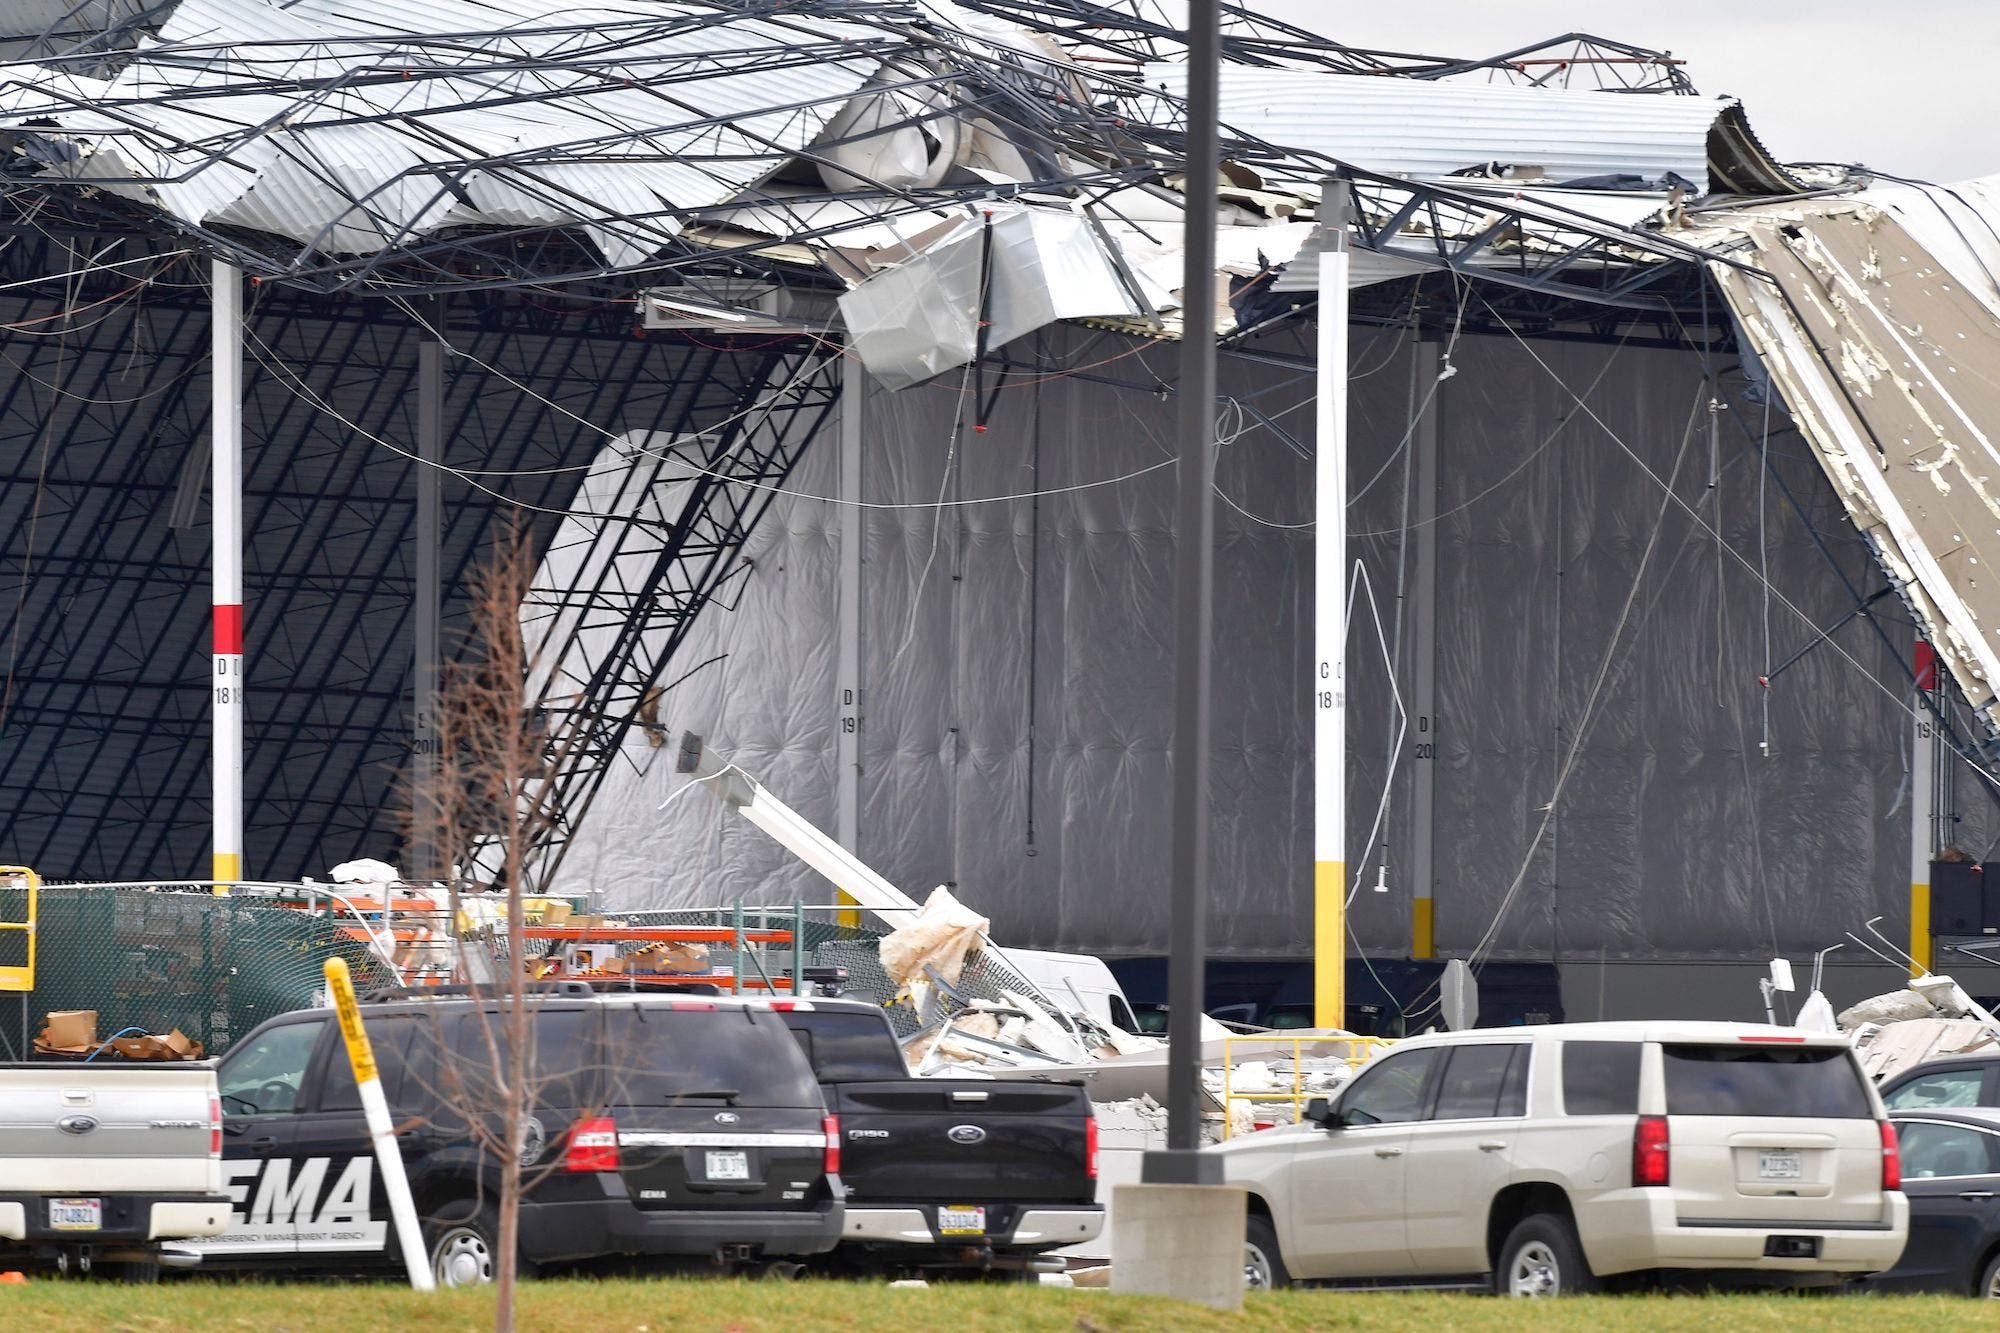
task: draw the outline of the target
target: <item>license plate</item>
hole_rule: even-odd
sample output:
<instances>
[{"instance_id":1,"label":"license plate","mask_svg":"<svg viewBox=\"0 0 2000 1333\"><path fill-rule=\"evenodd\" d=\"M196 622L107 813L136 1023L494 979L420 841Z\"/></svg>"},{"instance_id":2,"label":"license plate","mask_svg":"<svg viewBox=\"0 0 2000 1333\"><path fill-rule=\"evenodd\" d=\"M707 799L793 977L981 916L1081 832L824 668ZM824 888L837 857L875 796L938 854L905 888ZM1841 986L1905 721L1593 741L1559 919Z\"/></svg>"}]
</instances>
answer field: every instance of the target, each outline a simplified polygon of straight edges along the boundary
<instances>
[{"instance_id":1,"label":"license plate","mask_svg":"<svg viewBox=\"0 0 2000 1333\"><path fill-rule=\"evenodd\" d=\"M100 1230L102 1226L102 1201L97 1198L65 1198L49 1200L49 1226L55 1230Z\"/></svg>"},{"instance_id":2,"label":"license plate","mask_svg":"<svg viewBox=\"0 0 2000 1333\"><path fill-rule=\"evenodd\" d=\"M938 1230L941 1235L962 1235L985 1234L985 1208L972 1206L940 1207L938 1218Z\"/></svg>"},{"instance_id":3,"label":"license plate","mask_svg":"<svg viewBox=\"0 0 2000 1333\"><path fill-rule=\"evenodd\" d=\"M1802 1165L1801 1154L1795 1150L1785 1150L1779 1151L1765 1150L1758 1153L1758 1175L1761 1180L1793 1180L1802 1178Z\"/></svg>"},{"instance_id":4,"label":"license plate","mask_svg":"<svg viewBox=\"0 0 2000 1333\"><path fill-rule=\"evenodd\" d=\"M712 1181L748 1181L750 1177L747 1155L745 1151L708 1151L706 1155L706 1177Z\"/></svg>"}]
</instances>

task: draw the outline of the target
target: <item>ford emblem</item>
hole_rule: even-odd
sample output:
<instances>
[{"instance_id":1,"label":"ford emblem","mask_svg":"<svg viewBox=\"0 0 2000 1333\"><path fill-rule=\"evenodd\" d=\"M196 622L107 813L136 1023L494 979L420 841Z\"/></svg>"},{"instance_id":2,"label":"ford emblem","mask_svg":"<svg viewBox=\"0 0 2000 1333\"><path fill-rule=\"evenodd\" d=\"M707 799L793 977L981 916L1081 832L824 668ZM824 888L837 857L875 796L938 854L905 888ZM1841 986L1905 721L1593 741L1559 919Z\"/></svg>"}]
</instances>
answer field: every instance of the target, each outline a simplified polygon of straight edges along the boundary
<instances>
[{"instance_id":1,"label":"ford emblem","mask_svg":"<svg viewBox=\"0 0 2000 1333\"><path fill-rule=\"evenodd\" d=\"M740 1122L740 1117L735 1113L727 1111L715 1113L714 1118L716 1123L724 1125L734 1125Z\"/></svg>"},{"instance_id":2,"label":"ford emblem","mask_svg":"<svg viewBox=\"0 0 2000 1333\"><path fill-rule=\"evenodd\" d=\"M955 1143L966 1145L973 1145L983 1142L987 1136L987 1131L978 1125L963 1124L952 1127L948 1132L948 1138Z\"/></svg>"},{"instance_id":3,"label":"ford emblem","mask_svg":"<svg viewBox=\"0 0 2000 1333\"><path fill-rule=\"evenodd\" d=\"M93 1116L85 1114L75 1114L62 1117L55 1123L62 1132L73 1135L81 1135L89 1133L96 1129L100 1122Z\"/></svg>"}]
</instances>

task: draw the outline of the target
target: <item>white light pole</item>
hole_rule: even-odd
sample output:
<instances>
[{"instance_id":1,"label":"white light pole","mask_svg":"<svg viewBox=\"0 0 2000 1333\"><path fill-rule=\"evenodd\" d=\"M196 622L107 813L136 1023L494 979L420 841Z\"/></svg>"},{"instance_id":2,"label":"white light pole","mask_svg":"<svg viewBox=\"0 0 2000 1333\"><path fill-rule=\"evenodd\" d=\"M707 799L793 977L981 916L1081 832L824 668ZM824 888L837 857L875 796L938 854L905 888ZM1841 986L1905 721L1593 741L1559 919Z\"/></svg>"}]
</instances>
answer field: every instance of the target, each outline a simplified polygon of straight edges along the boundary
<instances>
[{"instance_id":1,"label":"white light pole","mask_svg":"<svg viewBox=\"0 0 2000 1333\"><path fill-rule=\"evenodd\" d=\"M243 879L243 716L244 712L242 572L242 308L240 271L220 259L212 261L211 430L212 579L213 583L211 702L213 718L212 792L212 876L217 894L227 894L228 884Z\"/></svg>"},{"instance_id":2,"label":"white light pole","mask_svg":"<svg viewBox=\"0 0 2000 1333\"><path fill-rule=\"evenodd\" d=\"M1314 745L1313 891L1314 895L1314 1024L1323 1028L1345 1028L1345 819L1346 815L1344 646L1346 629L1346 486L1349 251L1347 246L1348 182L1330 177L1322 187L1318 293L1317 386L1315 493L1315 564L1314 664L1311 684Z\"/></svg>"}]
</instances>

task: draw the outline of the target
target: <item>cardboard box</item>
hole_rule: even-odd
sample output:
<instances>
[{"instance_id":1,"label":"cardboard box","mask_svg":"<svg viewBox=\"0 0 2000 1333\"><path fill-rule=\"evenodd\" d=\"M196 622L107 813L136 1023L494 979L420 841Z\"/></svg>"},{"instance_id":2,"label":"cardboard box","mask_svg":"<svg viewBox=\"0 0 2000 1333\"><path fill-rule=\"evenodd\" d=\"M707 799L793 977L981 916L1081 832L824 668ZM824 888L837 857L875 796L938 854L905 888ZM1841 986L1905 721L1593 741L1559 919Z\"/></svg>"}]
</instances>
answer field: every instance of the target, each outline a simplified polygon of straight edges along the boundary
<instances>
[{"instance_id":1,"label":"cardboard box","mask_svg":"<svg viewBox=\"0 0 2000 1333\"><path fill-rule=\"evenodd\" d=\"M91 1050L97 1045L96 1030L97 1012L90 1010L52 1012L48 1015L45 1028L38 1043L58 1051Z\"/></svg>"},{"instance_id":2,"label":"cardboard box","mask_svg":"<svg viewBox=\"0 0 2000 1333\"><path fill-rule=\"evenodd\" d=\"M112 1042L112 1049L126 1059L164 1061L201 1059L203 1054L202 1044L189 1038L179 1029L165 1035L153 1034L115 1038Z\"/></svg>"},{"instance_id":3,"label":"cardboard box","mask_svg":"<svg viewBox=\"0 0 2000 1333\"><path fill-rule=\"evenodd\" d=\"M708 973L710 969L709 950L707 944L662 942L649 945L646 949L627 957L627 968L660 974Z\"/></svg>"},{"instance_id":4,"label":"cardboard box","mask_svg":"<svg viewBox=\"0 0 2000 1333\"><path fill-rule=\"evenodd\" d=\"M546 926L562 926L570 923L573 916L573 906L569 902L558 900L550 900L541 908L541 923Z\"/></svg>"}]
</instances>

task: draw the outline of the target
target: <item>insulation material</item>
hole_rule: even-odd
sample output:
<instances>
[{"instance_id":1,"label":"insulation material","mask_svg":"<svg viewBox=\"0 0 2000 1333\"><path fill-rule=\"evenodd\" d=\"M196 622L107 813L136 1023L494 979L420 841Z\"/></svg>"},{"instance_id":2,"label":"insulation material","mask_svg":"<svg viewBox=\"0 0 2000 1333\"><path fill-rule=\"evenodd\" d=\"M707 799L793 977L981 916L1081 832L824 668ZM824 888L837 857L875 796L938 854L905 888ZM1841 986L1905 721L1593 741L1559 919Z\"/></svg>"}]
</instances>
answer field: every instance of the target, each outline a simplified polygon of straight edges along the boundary
<instances>
[{"instance_id":1,"label":"insulation material","mask_svg":"<svg viewBox=\"0 0 2000 1333\"><path fill-rule=\"evenodd\" d=\"M1865 1024L1888 1025L1914 1020L1935 1018L1938 1014L1936 1007L1912 990L1900 989L1866 999L1841 1011L1835 1020L1842 1029L1856 1028Z\"/></svg>"},{"instance_id":2,"label":"insulation material","mask_svg":"<svg viewBox=\"0 0 2000 1333\"><path fill-rule=\"evenodd\" d=\"M1994 703L2000 680L2000 492L1993 470L2000 459L2000 387L1975 368L2000 363L2000 287L1988 262L2000 209L1982 214L1973 204L1993 205L1995 179L1969 187L1970 194L1938 192L1935 209L1917 208L1910 188L1890 193L1893 210L1864 199L1813 201L1736 212L1721 220L1723 237L1747 236L1755 247L1749 261L1775 278L1775 284L1734 267L1714 266L1744 335L1774 379L1854 524L1868 539L1967 700L2000 730Z\"/></svg>"},{"instance_id":3,"label":"insulation material","mask_svg":"<svg viewBox=\"0 0 2000 1333\"><path fill-rule=\"evenodd\" d=\"M942 885L931 892L916 919L880 939L879 962L892 983L902 990L923 981L930 970L947 983L957 983L967 955L977 947L991 922L963 905Z\"/></svg>"},{"instance_id":4,"label":"insulation material","mask_svg":"<svg viewBox=\"0 0 2000 1333\"><path fill-rule=\"evenodd\" d=\"M1758 409L1725 408L1711 486L1706 403L1718 392L1694 354L1467 337L1452 347L1440 398L1435 862L1438 947L1462 954L1488 935L1495 958L1765 960L1820 948L1873 916L1906 911L1909 818L1899 799L1906 745L1898 656L1857 624L1801 659L1767 690L1759 544L1770 567L1773 656L1787 657L1852 607L1840 580L1868 583L1868 554L1835 543L1836 578L1784 495L1822 517L1837 511L1819 469L1774 412L1770 478L1759 479ZM865 511L859 852L892 883L950 884L1004 945L1126 955L1162 952L1167 939L1174 519L1173 437L1172 350L1124 337L1056 326L1013 350L1049 369L995 395L985 435L954 424L968 402L948 383L865 397L863 493ZM1214 736L1210 946L1217 957L1301 956L1310 949L1311 767L1305 680L1311 655L1311 383L1282 368L1224 356L1220 391L1278 424L1227 415L1218 467ZM783 498L749 549L756 569L731 611L702 616L683 648L690 665L724 655L667 695L662 725L698 731L821 827L835 827L836 507L820 499ZM609 909L825 900L823 886L768 838L704 798L657 807L678 785L659 752L634 735L564 862L562 891L603 890ZM1409 752L1397 758L1385 826L1368 842L1393 730L1382 652L1364 604L1350 651L1350 829L1356 938L1395 957L1409 949ZM1351 551L1366 567L1392 644L1410 408L1427 394L1400 336L1355 331ZM831 431L787 485L802 497L836 495ZM1991 836L1967 802L1967 842ZM1729 374L1718 388L1733 403L1744 384ZM1370 892L1386 849L1385 893Z\"/></svg>"},{"instance_id":5,"label":"insulation material","mask_svg":"<svg viewBox=\"0 0 2000 1333\"><path fill-rule=\"evenodd\" d=\"M1984 1023L1968 1019L1952 1019L1927 1016L1889 1022L1858 1040L1859 1053L1865 1071L1879 1082L1913 1066L1929 1060L1969 1054L1991 1053L1997 1039Z\"/></svg>"}]
</instances>

